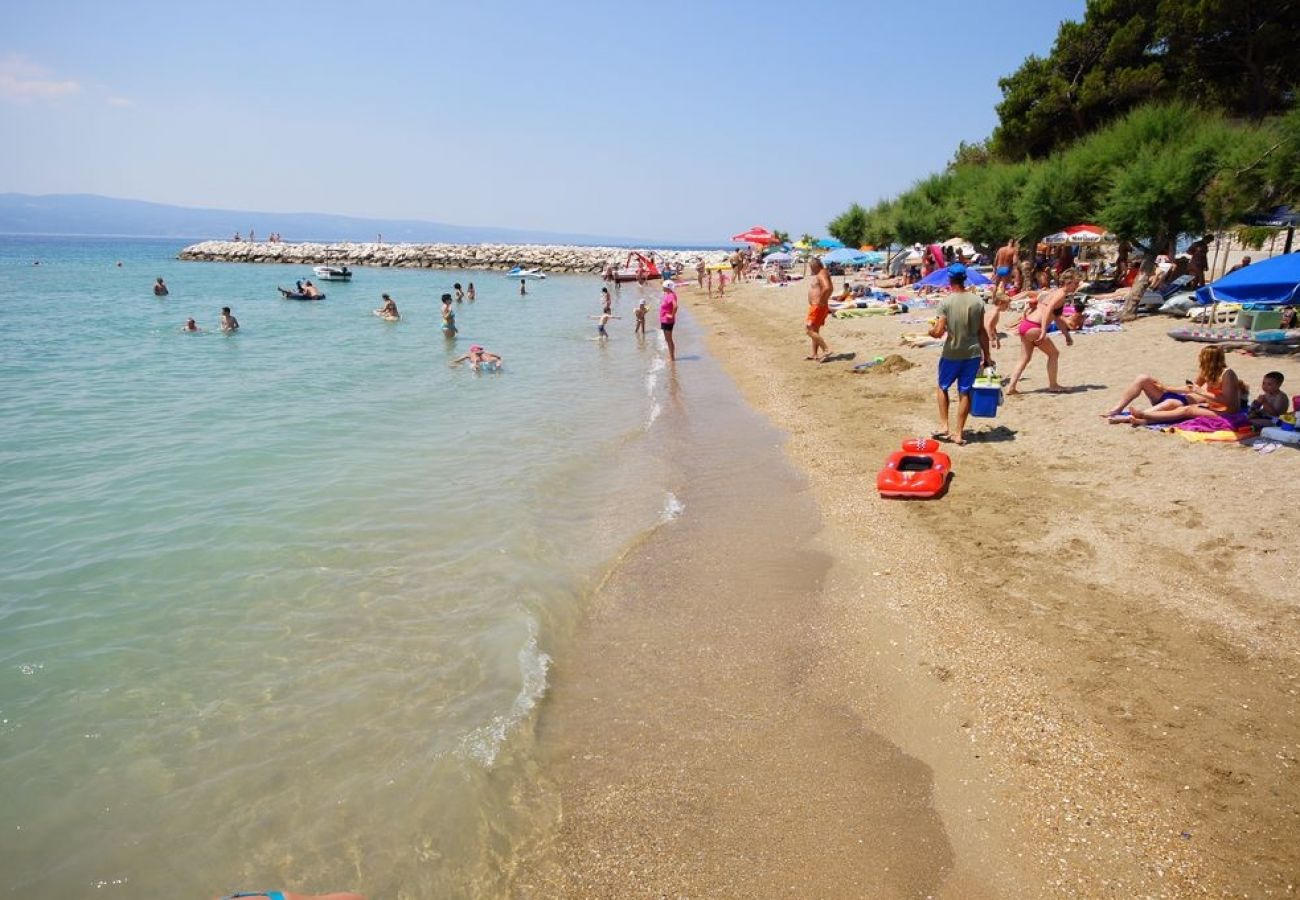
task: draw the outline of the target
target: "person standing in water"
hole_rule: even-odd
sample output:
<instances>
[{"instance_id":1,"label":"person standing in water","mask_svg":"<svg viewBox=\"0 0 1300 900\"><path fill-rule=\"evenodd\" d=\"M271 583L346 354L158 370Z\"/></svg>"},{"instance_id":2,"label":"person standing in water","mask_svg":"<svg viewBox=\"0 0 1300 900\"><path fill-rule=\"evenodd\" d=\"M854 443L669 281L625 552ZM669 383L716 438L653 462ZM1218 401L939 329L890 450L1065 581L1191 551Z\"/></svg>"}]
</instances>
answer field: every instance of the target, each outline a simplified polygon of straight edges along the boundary
<instances>
[{"instance_id":1,"label":"person standing in water","mask_svg":"<svg viewBox=\"0 0 1300 900\"><path fill-rule=\"evenodd\" d=\"M376 315L388 321L397 321L401 318L397 306L389 294L385 293L381 295L383 303L380 309L375 310Z\"/></svg>"},{"instance_id":2,"label":"person standing in water","mask_svg":"<svg viewBox=\"0 0 1300 900\"><path fill-rule=\"evenodd\" d=\"M675 283L670 280L664 280L662 284L663 296L659 311L661 330L668 348L670 362L675 360L675 346L673 333L678 310L678 300L675 290Z\"/></svg>"},{"instance_id":3,"label":"person standing in water","mask_svg":"<svg viewBox=\"0 0 1300 900\"><path fill-rule=\"evenodd\" d=\"M520 296L523 296L527 294L526 285L526 279L521 277L519 292Z\"/></svg>"},{"instance_id":4,"label":"person standing in water","mask_svg":"<svg viewBox=\"0 0 1300 900\"><path fill-rule=\"evenodd\" d=\"M233 315L230 307L222 307L220 318L220 327L221 331L229 334L238 331L240 327L238 320Z\"/></svg>"},{"instance_id":5,"label":"person standing in water","mask_svg":"<svg viewBox=\"0 0 1300 900\"><path fill-rule=\"evenodd\" d=\"M188 318L183 328L183 331L190 332L197 332L200 330L195 319L191 317L192 318Z\"/></svg>"},{"instance_id":6,"label":"person standing in water","mask_svg":"<svg viewBox=\"0 0 1300 900\"><path fill-rule=\"evenodd\" d=\"M155 296L167 296L169 291L162 277L157 277L155 285L153 287L153 292Z\"/></svg>"},{"instance_id":7,"label":"person standing in water","mask_svg":"<svg viewBox=\"0 0 1300 900\"><path fill-rule=\"evenodd\" d=\"M452 305L452 295L445 293L441 295L442 311L442 329L446 337L450 338L454 338L457 333L457 329L455 321L455 316Z\"/></svg>"},{"instance_id":8,"label":"person standing in water","mask_svg":"<svg viewBox=\"0 0 1300 900\"><path fill-rule=\"evenodd\" d=\"M612 319L619 319L622 317L614 316L608 312L603 312L598 316L591 316L590 318L598 320L598 324L597 333L598 339L603 341L608 339L607 324Z\"/></svg>"},{"instance_id":9,"label":"person standing in water","mask_svg":"<svg viewBox=\"0 0 1300 900\"><path fill-rule=\"evenodd\" d=\"M602 287L601 291L602 313L607 315L612 313L612 297L607 287Z\"/></svg>"},{"instance_id":10,"label":"person standing in water","mask_svg":"<svg viewBox=\"0 0 1300 900\"><path fill-rule=\"evenodd\" d=\"M467 286L467 298L469 302L474 302L476 298L476 291L473 282L469 282Z\"/></svg>"},{"instance_id":11,"label":"person standing in water","mask_svg":"<svg viewBox=\"0 0 1300 900\"><path fill-rule=\"evenodd\" d=\"M642 298L635 309L635 325L634 334L644 336L646 332L645 325L646 316L648 308L645 299Z\"/></svg>"},{"instance_id":12,"label":"person standing in water","mask_svg":"<svg viewBox=\"0 0 1300 900\"><path fill-rule=\"evenodd\" d=\"M455 302L459 303L462 302L465 296L460 283L455 283L453 286L455 294Z\"/></svg>"}]
</instances>

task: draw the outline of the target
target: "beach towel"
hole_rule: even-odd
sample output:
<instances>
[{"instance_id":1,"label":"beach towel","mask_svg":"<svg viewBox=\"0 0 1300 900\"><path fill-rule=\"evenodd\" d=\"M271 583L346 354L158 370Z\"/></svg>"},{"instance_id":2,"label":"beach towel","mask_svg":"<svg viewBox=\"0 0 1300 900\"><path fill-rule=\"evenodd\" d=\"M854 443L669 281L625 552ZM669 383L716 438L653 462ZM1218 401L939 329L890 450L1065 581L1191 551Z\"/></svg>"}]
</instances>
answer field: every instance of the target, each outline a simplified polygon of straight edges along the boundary
<instances>
[{"instance_id":1,"label":"beach towel","mask_svg":"<svg viewBox=\"0 0 1300 900\"><path fill-rule=\"evenodd\" d=\"M1224 416L1205 416L1197 417L1174 424L1171 429L1180 436L1191 442L1238 442L1255 434L1254 428L1250 425L1247 416L1241 412Z\"/></svg>"}]
</instances>

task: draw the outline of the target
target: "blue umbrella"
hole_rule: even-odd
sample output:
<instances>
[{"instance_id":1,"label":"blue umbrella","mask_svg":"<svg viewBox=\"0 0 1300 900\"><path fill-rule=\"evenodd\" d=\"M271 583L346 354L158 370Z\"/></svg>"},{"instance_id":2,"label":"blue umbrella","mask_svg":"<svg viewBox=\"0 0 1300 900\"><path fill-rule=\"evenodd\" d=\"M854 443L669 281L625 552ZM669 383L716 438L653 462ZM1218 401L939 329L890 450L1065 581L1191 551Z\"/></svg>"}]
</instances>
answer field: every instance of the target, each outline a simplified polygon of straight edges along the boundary
<instances>
[{"instance_id":1,"label":"blue umbrella","mask_svg":"<svg viewBox=\"0 0 1300 900\"><path fill-rule=\"evenodd\" d=\"M861 265L866 263L867 254L860 250L841 247L830 252L821 257L823 264L838 264Z\"/></svg>"},{"instance_id":2,"label":"blue umbrella","mask_svg":"<svg viewBox=\"0 0 1300 900\"><path fill-rule=\"evenodd\" d=\"M1198 304L1225 302L1251 303L1258 307L1273 307L1296 302L1300 292L1300 253L1291 253L1254 263L1222 277L1213 283L1199 288L1195 294Z\"/></svg>"},{"instance_id":3,"label":"blue umbrella","mask_svg":"<svg viewBox=\"0 0 1300 900\"><path fill-rule=\"evenodd\" d=\"M948 286L950 282L947 268L940 268L913 285L913 287L935 287ZM967 268L967 285L972 286L988 285L992 283L988 278L976 270Z\"/></svg>"},{"instance_id":4,"label":"blue umbrella","mask_svg":"<svg viewBox=\"0 0 1300 900\"><path fill-rule=\"evenodd\" d=\"M843 248L845 245L839 240L832 238L824 238L816 241L815 246L819 248L833 250Z\"/></svg>"}]
</instances>

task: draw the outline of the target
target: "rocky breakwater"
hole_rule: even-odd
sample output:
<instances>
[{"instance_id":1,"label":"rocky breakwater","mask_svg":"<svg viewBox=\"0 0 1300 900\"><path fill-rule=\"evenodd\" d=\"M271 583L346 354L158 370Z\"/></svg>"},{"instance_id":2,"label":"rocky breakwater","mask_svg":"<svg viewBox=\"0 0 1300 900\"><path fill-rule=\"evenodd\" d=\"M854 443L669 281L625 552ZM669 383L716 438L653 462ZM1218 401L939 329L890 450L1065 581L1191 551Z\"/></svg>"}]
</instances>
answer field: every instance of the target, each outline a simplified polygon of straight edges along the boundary
<instances>
[{"instance_id":1,"label":"rocky breakwater","mask_svg":"<svg viewBox=\"0 0 1300 900\"><path fill-rule=\"evenodd\" d=\"M336 265L417 268L450 268L507 270L515 266L557 272L598 274L611 264L622 265L629 252L627 248L546 245L476 244L290 243L208 241L185 247L177 257L183 260L289 264L294 265ZM672 264L693 265L701 256L711 261L726 257L726 251L684 251L642 250Z\"/></svg>"}]
</instances>

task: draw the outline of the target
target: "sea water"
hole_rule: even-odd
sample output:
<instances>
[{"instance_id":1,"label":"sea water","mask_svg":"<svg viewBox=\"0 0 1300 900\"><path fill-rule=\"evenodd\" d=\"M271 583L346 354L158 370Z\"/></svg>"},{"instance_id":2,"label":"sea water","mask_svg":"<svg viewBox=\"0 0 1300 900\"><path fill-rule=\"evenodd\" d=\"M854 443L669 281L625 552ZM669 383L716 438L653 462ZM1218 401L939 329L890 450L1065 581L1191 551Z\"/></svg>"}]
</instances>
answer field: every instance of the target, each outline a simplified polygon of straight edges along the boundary
<instances>
[{"instance_id":1,"label":"sea water","mask_svg":"<svg viewBox=\"0 0 1300 900\"><path fill-rule=\"evenodd\" d=\"M505 891L518 849L544 832L556 814L529 753L530 720L594 579L635 534L680 514L669 471L646 444L664 399L662 346L632 336L632 305L655 288L624 287L608 342L594 341L600 282L560 275L520 284L497 273L357 268L352 283L317 282L328 297L319 303L283 300L276 290L312 272L283 266L177 262L181 241L0 237L0 794L0 865L7 892L35 899L97 895L203 897L240 889L366 889L374 896L488 895ZM449 363L476 342L505 357L503 372L479 373ZM459 337L442 333L438 297L474 282L478 299L455 305ZM404 316L397 324L375 318L381 292L390 293ZM235 335L218 332L219 307L231 306L242 327ZM158 275L171 287L167 298L151 294ZM204 331L181 332L190 316Z\"/></svg>"}]
</instances>

